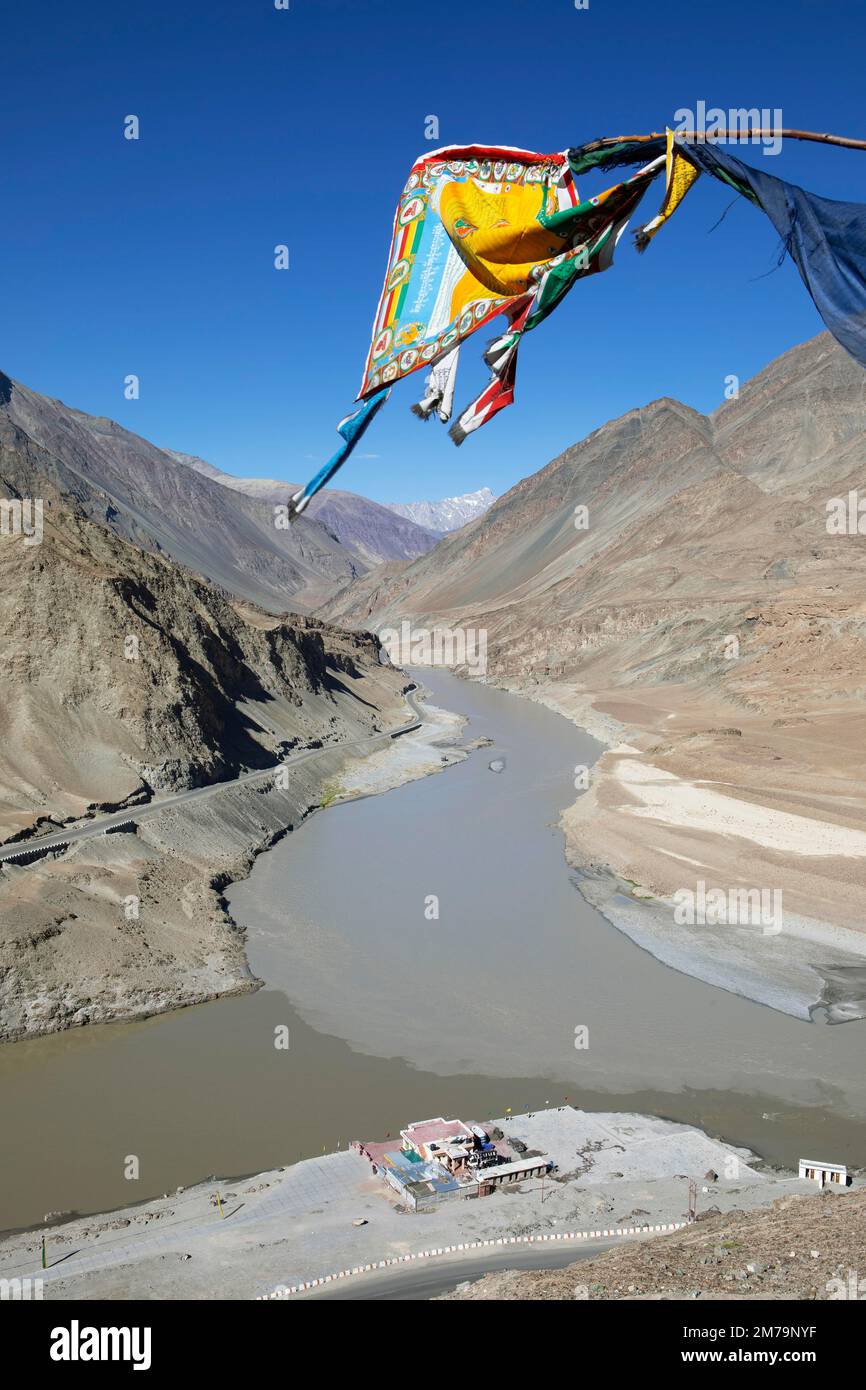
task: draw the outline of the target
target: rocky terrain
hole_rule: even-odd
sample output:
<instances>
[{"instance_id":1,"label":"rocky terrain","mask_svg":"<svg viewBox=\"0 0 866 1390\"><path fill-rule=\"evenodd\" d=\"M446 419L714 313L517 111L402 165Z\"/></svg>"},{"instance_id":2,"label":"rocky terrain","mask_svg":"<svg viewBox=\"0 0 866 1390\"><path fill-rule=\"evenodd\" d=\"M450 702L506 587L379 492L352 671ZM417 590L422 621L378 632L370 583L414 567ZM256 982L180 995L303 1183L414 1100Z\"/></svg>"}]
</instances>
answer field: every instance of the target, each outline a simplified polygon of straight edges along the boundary
<instances>
[{"instance_id":1,"label":"rocky terrain","mask_svg":"<svg viewBox=\"0 0 866 1390\"><path fill-rule=\"evenodd\" d=\"M440 539L439 532L428 529L403 513L353 493L327 487L315 496L304 515L319 521L366 568L394 560L410 560L428 552ZM197 457L169 451L174 459L229 489L271 504L285 504L290 496L298 490L299 484L269 479L237 477L223 472Z\"/></svg>"},{"instance_id":2,"label":"rocky terrain","mask_svg":"<svg viewBox=\"0 0 866 1390\"><path fill-rule=\"evenodd\" d=\"M22 842L34 834L90 815L273 766L300 748L334 745L334 754L293 774L285 787L273 780L169 811L132 833L86 840L59 857L0 868L0 1039L108 1018L145 1014L251 985L240 937L222 908L220 890L228 878L244 872L253 854L296 822L321 796L322 778L341 764L343 745L404 721L403 675L380 662L379 642L302 617L268 614L248 603L242 605L172 560L136 547L90 515L92 494L74 503L58 488L54 456L0 415L0 496L39 496L43 510L40 544L7 532L0 539L0 725L4 754L0 771L0 840Z\"/></svg>"},{"instance_id":3,"label":"rocky terrain","mask_svg":"<svg viewBox=\"0 0 866 1390\"><path fill-rule=\"evenodd\" d=\"M864 1298L860 1272L866 1262L866 1191L783 1197L768 1209L701 1216L687 1229L643 1243L629 1242L596 1259L549 1271L511 1271L489 1274L442 1297L446 1300L647 1299L843 1300Z\"/></svg>"},{"instance_id":4,"label":"rocky terrain","mask_svg":"<svg viewBox=\"0 0 866 1390\"><path fill-rule=\"evenodd\" d=\"M826 989L835 1022L863 1014L862 897L866 882L866 710L864 706L866 534L828 530L828 505L863 486L866 460L866 374L825 334L781 356L708 418L672 399L657 400L605 425L494 502L487 512L412 564L383 566L346 587L321 610L332 620L378 629L399 620L487 630L489 678L550 704L609 743L588 790L565 816L569 856L594 875L582 888L624 930L633 930L639 898L644 924L655 911L665 959L700 974L710 945L719 958L738 943L748 955L754 945L729 926L699 929L699 939L672 930L673 895L702 881L709 887L784 889L785 933L761 938L758 977L785 963L795 941L842 966Z\"/></svg>"}]
</instances>

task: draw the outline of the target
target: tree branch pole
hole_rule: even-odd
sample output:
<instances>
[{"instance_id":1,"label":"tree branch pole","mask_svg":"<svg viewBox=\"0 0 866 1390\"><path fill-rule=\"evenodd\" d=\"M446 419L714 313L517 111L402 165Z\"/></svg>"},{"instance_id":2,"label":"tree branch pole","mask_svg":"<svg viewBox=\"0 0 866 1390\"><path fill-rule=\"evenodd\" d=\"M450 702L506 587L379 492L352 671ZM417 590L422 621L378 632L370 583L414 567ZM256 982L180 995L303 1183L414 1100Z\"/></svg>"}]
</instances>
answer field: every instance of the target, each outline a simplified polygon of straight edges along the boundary
<instances>
[{"instance_id":1,"label":"tree branch pole","mask_svg":"<svg viewBox=\"0 0 866 1390\"><path fill-rule=\"evenodd\" d=\"M756 130L714 131L710 134L703 132L674 130L674 134L683 139L711 143L718 140L736 139L751 140L765 138L784 138L808 141L855 149L866 150L866 141L830 134L783 128L779 129ZM609 137L592 142L593 148L604 148L624 141L641 143L665 138L666 131L641 135Z\"/></svg>"}]
</instances>

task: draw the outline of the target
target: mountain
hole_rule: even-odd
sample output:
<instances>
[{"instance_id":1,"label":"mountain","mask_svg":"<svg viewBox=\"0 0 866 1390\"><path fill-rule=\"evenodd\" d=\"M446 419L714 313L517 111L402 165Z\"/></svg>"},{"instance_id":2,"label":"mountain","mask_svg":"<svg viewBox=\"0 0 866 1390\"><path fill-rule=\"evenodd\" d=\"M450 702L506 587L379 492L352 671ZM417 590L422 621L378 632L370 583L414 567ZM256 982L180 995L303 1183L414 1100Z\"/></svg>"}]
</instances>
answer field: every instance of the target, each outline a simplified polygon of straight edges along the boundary
<instances>
[{"instance_id":1,"label":"mountain","mask_svg":"<svg viewBox=\"0 0 866 1390\"><path fill-rule=\"evenodd\" d=\"M436 502L425 501L407 504L387 504L389 510L400 516L404 517L433 532L444 534L458 529L484 513L496 499L489 488L485 487L475 492L456 497L446 498Z\"/></svg>"},{"instance_id":2,"label":"mountain","mask_svg":"<svg viewBox=\"0 0 866 1390\"><path fill-rule=\"evenodd\" d=\"M281 749L304 737L330 737L346 690L360 689L358 662L378 671L377 644L302 616L281 619L231 603L223 593L162 556L148 555L71 509L43 487L44 538L32 548L6 537L0 547L0 619L5 657L0 668L0 731L6 751L0 773L0 826L18 829L46 809L59 816L82 814L91 805L196 786L274 764ZM0 488L9 496L6 448L0 448ZM364 702L349 699L348 704L367 727Z\"/></svg>"},{"instance_id":3,"label":"mountain","mask_svg":"<svg viewBox=\"0 0 866 1390\"><path fill-rule=\"evenodd\" d=\"M80 501L70 497L71 468L19 426L0 411L0 495L3 499L0 568L0 841L18 840L107 808L136 805L171 793L273 766L295 748L324 746L331 775L342 765L341 744L401 722L403 674L382 663L375 638L343 632L310 617L272 616L196 575L164 554L140 548L116 533L117 518L94 519L98 494L81 461ZM244 958L243 937L225 911L222 886L245 873L254 854L292 827L322 797L319 764L309 762L291 772L285 786L272 777L167 809L124 834L88 837L59 856L0 868L0 1039L115 1018L137 1017L256 986ZM189 491L179 491L179 525L185 525L184 499L220 500L223 489L155 460L162 482L192 480ZM14 502L25 499L30 523L27 535L16 529ZM76 449L86 443L90 426L81 425L71 437ZM147 498L129 482L124 507ZM141 510L143 539L152 541L151 516ZM69 437L56 442L71 456Z\"/></svg>"},{"instance_id":4,"label":"mountain","mask_svg":"<svg viewBox=\"0 0 866 1390\"><path fill-rule=\"evenodd\" d=\"M519 483L425 558L376 570L349 584L321 609L332 620L378 629L402 619L485 630L489 676L546 702L628 751L605 753L594 772L592 787L564 817L573 861L617 873L621 896L604 900L612 919L635 883L670 916L670 896L697 874L711 884L777 884L783 862L786 913L817 939L826 923L861 932L866 869L866 809L860 784L866 773L866 533L832 534L827 504L859 494L866 512L866 373L825 333L779 357L709 416L665 397L606 424Z\"/></svg>"},{"instance_id":5,"label":"mountain","mask_svg":"<svg viewBox=\"0 0 866 1390\"><path fill-rule=\"evenodd\" d=\"M288 529L277 529L270 501L235 493L181 463L173 455L107 419L93 417L33 391L0 373L0 440L22 438L41 448L44 474L65 498L94 520L107 525L118 536L152 552L165 554L228 590L274 612L307 611L367 568L321 522L305 516ZM23 455L9 460L9 481L17 484L20 495L34 495L27 475L12 476L22 465Z\"/></svg>"},{"instance_id":6,"label":"mountain","mask_svg":"<svg viewBox=\"0 0 866 1390\"><path fill-rule=\"evenodd\" d=\"M605 665L619 685L688 677L712 687L746 685L744 665L707 669L698 641L729 631L735 616L760 604L764 612L759 631L794 597L830 607L857 602L866 546L856 535L849 546L827 532L827 500L861 484L866 447L866 374L825 334L779 358L708 417L669 397L635 409L601 427L495 501L485 513L412 564L383 567L359 578L321 609L350 622L383 621L398 616L470 618L487 626L493 663L501 675L538 677Z\"/></svg>"},{"instance_id":7,"label":"mountain","mask_svg":"<svg viewBox=\"0 0 866 1390\"><path fill-rule=\"evenodd\" d=\"M439 540L438 534L382 505L354 493L324 488L313 500L305 515L322 523L365 568L394 560L410 560L429 551ZM221 471L198 457L166 450L173 458L225 487L270 504L285 504L289 496L298 489L299 484L267 479L241 478Z\"/></svg>"}]
</instances>

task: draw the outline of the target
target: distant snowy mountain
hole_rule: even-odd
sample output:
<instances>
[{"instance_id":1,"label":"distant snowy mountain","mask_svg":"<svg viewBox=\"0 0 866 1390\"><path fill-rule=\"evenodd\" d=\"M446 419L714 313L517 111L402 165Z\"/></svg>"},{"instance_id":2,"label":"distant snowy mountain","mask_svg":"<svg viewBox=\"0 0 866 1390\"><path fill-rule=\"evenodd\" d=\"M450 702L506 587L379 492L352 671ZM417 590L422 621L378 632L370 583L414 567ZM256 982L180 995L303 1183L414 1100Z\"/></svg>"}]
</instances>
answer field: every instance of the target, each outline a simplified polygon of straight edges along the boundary
<instances>
[{"instance_id":1,"label":"distant snowy mountain","mask_svg":"<svg viewBox=\"0 0 866 1390\"><path fill-rule=\"evenodd\" d=\"M489 488L485 487L478 491L460 496L447 498L437 502L425 501L407 504L386 504L389 510L429 530L444 533L455 531L485 512L495 500L495 496Z\"/></svg>"}]
</instances>

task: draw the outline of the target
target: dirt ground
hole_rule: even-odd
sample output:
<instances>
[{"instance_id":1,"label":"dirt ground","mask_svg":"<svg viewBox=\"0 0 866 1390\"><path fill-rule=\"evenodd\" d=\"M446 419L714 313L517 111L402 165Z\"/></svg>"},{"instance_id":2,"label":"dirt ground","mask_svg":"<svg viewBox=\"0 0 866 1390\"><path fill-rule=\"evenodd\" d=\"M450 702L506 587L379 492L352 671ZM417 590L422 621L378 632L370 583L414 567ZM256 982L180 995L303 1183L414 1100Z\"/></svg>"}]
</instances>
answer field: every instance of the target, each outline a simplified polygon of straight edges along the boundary
<instances>
[{"instance_id":1,"label":"dirt ground","mask_svg":"<svg viewBox=\"0 0 866 1390\"><path fill-rule=\"evenodd\" d=\"M826 1192L813 1196L785 1196L764 1210L703 1216L685 1230L644 1243L631 1243L618 1247L599 1258L552 1271L508 1271L487 1276L444 1297L451 1299L535 1300L556 1299L780 1299L813 1300L866 1299L866 1191Z\"/></svg>"}]
</instances>

